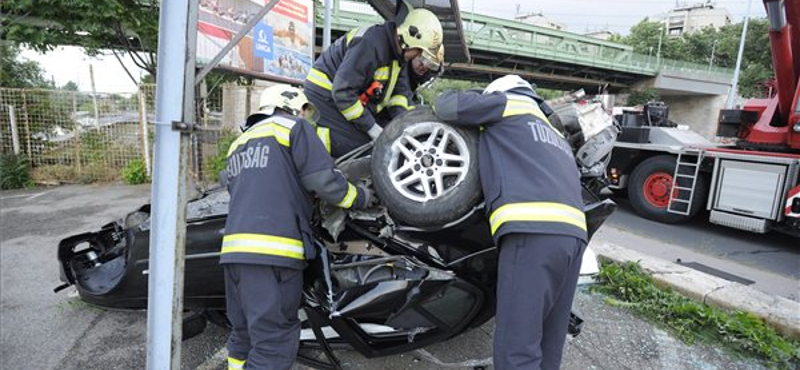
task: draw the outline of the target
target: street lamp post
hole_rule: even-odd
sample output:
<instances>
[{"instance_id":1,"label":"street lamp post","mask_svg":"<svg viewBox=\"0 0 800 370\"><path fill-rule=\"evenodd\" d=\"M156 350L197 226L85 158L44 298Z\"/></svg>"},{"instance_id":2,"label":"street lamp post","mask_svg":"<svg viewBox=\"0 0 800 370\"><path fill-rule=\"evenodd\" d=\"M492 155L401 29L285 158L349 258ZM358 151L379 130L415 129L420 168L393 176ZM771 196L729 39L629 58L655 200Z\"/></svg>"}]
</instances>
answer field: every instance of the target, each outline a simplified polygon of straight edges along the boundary
<instances>
[{"instance_id":1,"label":"street lamp post","mask_svg":"<svg viewBox=\"0 0 800 370\"><path fill-rule=\"evenodd\" d=\"M752 2L752 0L748 0L748 4L744 21L743 29L740 41L734 74L731 88L729 92L726 104L726 109L732 109L734 105L734 101L738 91L738 86L741 64L742 61L750 14Z\"/></svg>"},{"instance_id":2,"label":"street lamp post","mask_svg":"<svg viewBox=\"0 0 800 370\"><path fill-rule=\"evenodd\" d=\"M661 52L663 37L666 30L666 22L664 22L664 23L661 30L659 34L659 39L657 49L657 66L660 66Z\"/></svg>"},{"instance_id":3,"label":"street lamp post","mask_svg":"<svg viewBox=\"0 0 800 370\"><path fill-rule=\"evenodd\" d=\"M713 67L713 65L715 53L715 49L718 43L718 40L714 40L713 44L712 42L712 48L709 63L709 72Z\"/></svg>"}]
</instances>

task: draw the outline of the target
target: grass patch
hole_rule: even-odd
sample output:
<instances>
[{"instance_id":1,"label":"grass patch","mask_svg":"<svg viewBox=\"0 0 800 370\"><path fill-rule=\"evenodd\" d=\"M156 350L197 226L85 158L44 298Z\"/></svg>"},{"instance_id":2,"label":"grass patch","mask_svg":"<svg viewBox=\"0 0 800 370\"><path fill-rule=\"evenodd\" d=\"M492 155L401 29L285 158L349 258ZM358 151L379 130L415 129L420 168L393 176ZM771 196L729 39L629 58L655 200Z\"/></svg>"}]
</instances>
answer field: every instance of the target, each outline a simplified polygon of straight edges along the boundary
<instances>
[{"instance_id":1,"label":"grass patch","mask_svg":"<svg viewBox=\"0 0 800 370\"><path fill-rule=\"evenodd\" d=\"M68 311L78 311L82 310L98 312L103 312L107 311L104 308L90 304L84 301L79 297L70 297L60 302L56 306L59 314L63 314Z\"/></svg>"},{"instance_id":2,"label":"grass patch","mask_svg":"<svg viewBox=\"0 0 800 370\"><path fill-rule=\"evenodd\" d=\"M638 264L630 263L622 264L604 263L598 276L599 284L593 289L609 296L605 301L609 304L630 309L668 329L681 339L690 344L698 341L711 344L722 343L728 348L739 354L754 356L766 360L771 367L781 369L793 369L800 360L800 342L782 337L772 328L768 326L759 318L742 311L728 312L693 301L667 288L663 289L657 286L651 277L642 272Z\"/></svg>"},{"instance_id":3,"label":"grass patch","mask_svg":"<svg viewBox=\"0 0 800 370\"><path fill-rule=\"evenodd\" d=\"M33 187L34 184L30 176L30 168L29 163L26 157L22 155L10 154L0 154L0 189L5 190L9 189L28 188Z\"/></svg>"},{"instance_id":4,"label":"grass patch","mask_svg":"<svg viewBox=\"0 0 800 370\"><path fill-rule=\"evenodd\" d=\"M144 162L138 159L130 162L122 169L122 177L125 182L130 185L136 185L145 183L149 181L147 174Z\"/></svg>"},{"instance_id":5,"label":"grass patch","mask_svg":"<svg viewBox=\"0 0 800 370\"><path fill-rule=\"evenodd\" d=\"M109 170L103 163L91 163L81 167L80 172L76 165L68 165L58 164L38 166L33 169L31 175L35 182L40 183L55 182L65 184L89 184L99 182L103 183L117 181L119 176L117 172Z\"/></svg>"}]
</instances>

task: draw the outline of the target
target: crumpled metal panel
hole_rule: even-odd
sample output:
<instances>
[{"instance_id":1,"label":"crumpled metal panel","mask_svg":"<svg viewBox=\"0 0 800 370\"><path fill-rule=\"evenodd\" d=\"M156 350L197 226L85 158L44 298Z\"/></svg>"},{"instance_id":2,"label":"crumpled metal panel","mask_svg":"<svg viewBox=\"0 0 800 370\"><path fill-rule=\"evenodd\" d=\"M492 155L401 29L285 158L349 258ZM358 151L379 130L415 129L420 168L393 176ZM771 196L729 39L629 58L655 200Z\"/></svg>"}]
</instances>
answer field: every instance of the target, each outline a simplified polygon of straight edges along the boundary
<instances>
[{"instance_id":1,"label":"crumpled metal panel","mask_svg":"<svg viewBox=\"0 0 800 370\"><path fill-rule=\"evenodd\" d=\"M218 189L211 190L202 198L192 201L187 204L187 220L201 219L202 218L217 216L224 216L228 214L230 198L228 191L224 188L216 188Z\"/></svg>"}]
</instances>

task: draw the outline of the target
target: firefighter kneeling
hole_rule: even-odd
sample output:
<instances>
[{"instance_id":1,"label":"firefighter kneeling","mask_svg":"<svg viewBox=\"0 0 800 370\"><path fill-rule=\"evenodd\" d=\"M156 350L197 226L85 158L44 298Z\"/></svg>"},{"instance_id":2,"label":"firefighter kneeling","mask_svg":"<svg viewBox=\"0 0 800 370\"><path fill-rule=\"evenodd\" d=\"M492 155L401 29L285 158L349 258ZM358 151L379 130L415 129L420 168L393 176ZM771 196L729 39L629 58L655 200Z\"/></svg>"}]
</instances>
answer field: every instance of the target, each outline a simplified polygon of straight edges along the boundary
<instances>
[{"instance_id":1,"label":"firefighter kneeling","mask_svg":"<svg viewBox=\"0 0 800 370\"><path fill-rule=\"evenodd\" d=\"M365 208L373 201L370 190L352 185L335 169L333 161L309 122L299 116L314 110L301 91L292 87L281 85L268 88L262 93L259 111L249 117L243 127L244 133L233 142L228 153L227 175L230 205L221 252L220 261L224 268L228 318L233 326L228 345L228 369L290 369L297 354L300 332L299 310L306 260L316 257L311 238L310 221L312 210L312 192L323 200L343 208Z\"/></svg>"}]
</instances>

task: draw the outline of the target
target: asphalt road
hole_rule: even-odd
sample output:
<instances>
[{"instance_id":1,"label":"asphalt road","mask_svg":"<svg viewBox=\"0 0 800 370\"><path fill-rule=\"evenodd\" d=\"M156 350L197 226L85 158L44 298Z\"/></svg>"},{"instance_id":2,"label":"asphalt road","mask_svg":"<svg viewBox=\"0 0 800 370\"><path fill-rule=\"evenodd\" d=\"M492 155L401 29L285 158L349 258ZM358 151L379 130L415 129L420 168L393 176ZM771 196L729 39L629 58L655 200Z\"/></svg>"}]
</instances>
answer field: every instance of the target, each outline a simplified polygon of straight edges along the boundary
<instances>
[{"instance_id":1,"label":"asphalt road","mask_svg":"<svg viewBox=\"0 0 800 370\"><path fill-rule=\"evenodd\" d=\"M51 290L59 284L56 251L58 240L77 233L91 231L137 207L149 197L149 188L142 186L67 186L55 188L0 193L0 369L34 368L39 369L139 369L144 367L146 356L146 313L142 311L111 311L86 305L70 290L55 294ZM563 369L765 369L758 361L736 358L712 346L684 344L653 325L634 316L625 310L607 305L602 297L582 290L576 297L576 307L587 321L582 335L567 345ZM471 359L484 360L490 356L492 324L425 349L444 362L459 362ZM346 369L444 369L418 353L367 360L355 352L340 352ZM227 332L211 324L204 333L183 342L182 353L183 369L194 369L209 360L224 344ZM635 238L615 226L607 229L609 233L617 232L628 238ZM612 225L624 221L624 217L612 219ZM211 361L212 368L223 368L221 364Z\"/></svg>"},{"instance_id":2,"label":"asphalt road","mask_svg":"<svg viewBox=\"0 0 800 370\"><path fill-rule=\"evenodd\" d=\"M651 255L674 262L679 259L684 263L695 262L734 275L733 279L739 278L752 281L751 287L800 302L800 240L785 234L773 233L762 235L738 230L709 223L707 213L703 212L687 223L671 225L655 222L638 216L632 208L626 197L616 196L611 198L620 206L596 235L596 239L610 242Z\"/></svg>"}]
</instances>

